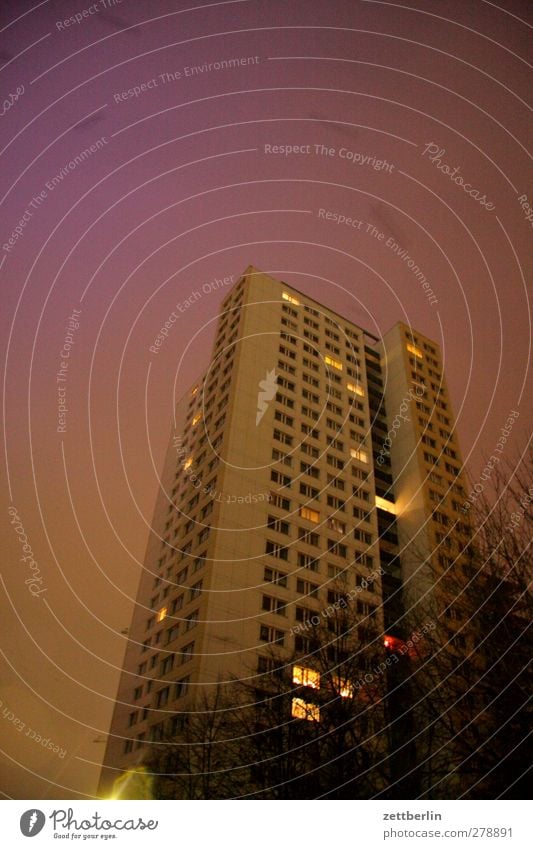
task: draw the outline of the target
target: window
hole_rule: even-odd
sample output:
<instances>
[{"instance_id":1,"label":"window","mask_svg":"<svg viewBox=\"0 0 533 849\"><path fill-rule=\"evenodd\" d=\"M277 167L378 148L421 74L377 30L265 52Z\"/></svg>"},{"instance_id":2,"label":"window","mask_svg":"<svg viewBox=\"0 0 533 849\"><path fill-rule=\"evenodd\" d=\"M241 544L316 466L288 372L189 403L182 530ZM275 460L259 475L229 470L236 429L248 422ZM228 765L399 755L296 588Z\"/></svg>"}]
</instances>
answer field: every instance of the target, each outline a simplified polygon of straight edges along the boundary
<instances>
[{"instance_id":1,"label":"window","mask_svg":"<svg viewBox=\"0 0 533 849\"><path fill-rule=\"evenodd\" d=\"M290 527L289 523L277 517L269 515L267 519L267 524L268 528L277 532L288 535L290 531Z\"/></svg>"},{"instance_id":2,"label":"window","mask_svg":"<svg viewBox=\"0 0 533 849\"><path fill-rule=\"evenodd\" d=\"M346 490L345 489L345 481L338 477L328 473L327 477L328 479L328 485L329 485L342 491Z\"/></svg>"},{"instance_id":3,"label":"window","mask_svg":"<svg viewBox=\"0 0 533 849\"><path fill-rule=\"evenodd\" d=\"M279 421L284 424L288 426L293 427L294 423L294 419L285 413L281 411L276 409L274 415L275 420Z\"/></svg>"},{"instance_id":4,"label":"window","mask_svg":"<svg viewBox=\"0 0 533 849\"><path fill-rule=\"evenodd\" d=\"M198 622L199 611L198 609L189 614L185 619L185 631L188 631L192 629L197 626Z\"/></svg>"},{"instance_id":5,"label":"window","mask_svg":"<svg viewBox=\"0 0 533 849\"><path fill-rule=\"evenodd\" d=\"M310 619L316 612L308 608L296 606L295 611L295 617L296 621L301 622L309 622Z\"/></svg>"},{"instance_id":6,"label":"window","mask_svg":"<svg viewBox=\"0 0 533 849\"><path fill-rule=\"evenodd\" d=\"M189 689L189 675L185 678L181 678L178 682L177 680L174 686L174 699L180 699L187 694L187 690Z\"/></svg>"},{"instance_id":7,"label":"window","mask_svg":"<svg viewBox=\"0 0 533 849\"><path fill-rule=\"evenodd\" d=\"M345 511L345 503L342 499L328 493L327 498L327 502L328 506L335 508L336 510Z\"/></svg>"},{"instance_id":8,"label":"window","mask_svg":"<svg viewBox=\"0 0 533 849\"><path fill-rule=\"evenodd\" d=\"M329 517L327 520L327 527L342 534L346 534L346 524L339 520L334 517Z\"/></svg>"},{"instance_id":9,"label":"window","mask_svg":"<svg viewBox=\"0 0 533 849\"><path fill-rule=\"evenodd\" d=\"M299 698L292 698L292 706L291 713L292 717L304 720L313 721L320 721L320 710L319 706Z\"/></svg>"},{"instance_id":10,"label":"window","mask_svg":"<svg viewBox=\"0 0 533 849\"><path fill-rule=\"evenodd\" d=\"M299 516L305 519L314 523L318 523L320 519L320 515L318 511L303 506L299 508Z\"/></svg>"},{"instance_id":11,"label":"window","mask_svg":"<svg viewBox=\"0 0 533 849\"><path fill-rule=\"evenodd\" d=\"M274 659L265 657L261 655L258 656L257 672L260 674L264 674L273 673L279 675L282 670Z\"/></svg>"},{"instance_id":12,"label":"window","mask_svg":"<svg viewBox=\"0 0 533 849\"><path fill-rule=\"evenodd\" d=\"M312 466L306 463L300 462L300 472L308 475L316 479L318 479L320 475L320 470L316 466Z\"/></svg>"},{"instance_id":13,"label":"window","mask_svg":"<svg viewBox=\"0 0 533 849\"><path fill-rule=\"evenodd\" d=\"M270 477L271 481L277 483L281 486L286 487L290 487L292 479L288 476L283 474L276 469L272 469Z\"/></svg>"},{"instance_id":14,"label":"window","mask_svg":"<svg viewBox=\"0 0 533 849\"><path fill-rule=\"evenodd\" d=\"M180 654L181 663L184 664L191 660L193 656L194 648L194 642L191 642L182 648Z\"/></svg>"},{"instance_id":15,"label":"window","mask_svg":"<svg viewBox=\"0 0 533 849\"><path fill-rule=\"evenodd\" d=\"M204 553L195 558L193 562L193 572L196 572L204 566L207 553L208 552L204 552Z\"/></svg>"},{"instance_id":16,"label":"window","mask_svg":"<svg viewBox=\"0 0 533 849\"><path fill-rule=\"evenodd\" d=\"M170 654L165 657L161 663L161 675L165 675L172 671L174 663L174 654Z\"/></svg>"},{"instance_id":17,"label":"window","mask_svg":"<svg viewBox=\"0 0 533 849\"><path fill-rule=\"evenodd\" d=\"M282 292L282 299L294 305L300 305L300 301L294 296L286 292Z\"/></svg>"},{"instance_id":18,"label":"window","mask_svg":"<svg viewBox=\"0 0 533 849\"><path fill-rule=\"evenodd\" d=\"M282 345L280 345L278 351L283 355L290 359L296 359L296 353Z\"/></svg>"},{"instance_id":19,"label":"window","mask_svg":"<svg viewBox=\"0 0 533 849\"><path fill-rule=\"evenodd\" d=\"M138 711L134 711L129 714L128 727L130 727L137 723L138 719Z\"/></svg>"},{"instance_id":20,"label":"window","mask_svg":"<svg viewBox=\"0 0 533 849\"><path fill-rule=\"evenodd\" d=\"M294 400L283 394L278 392L275 397L276 402L290 408L294 408Z\"/></svg>"},{"instance_id":21,"label":"window","mask_svg":"<svg viewBox=\"0 0 533 849\"><path fill-rule=\"evenodd\" d=\"M313 689L320 689L320 674L315 670L308 667L298 665L294 665L292 671L292 683L303 686L309 687Z\"/></svg>"},{"instance_id":22,"label":"window","mask_svg":"<svg viewBox=\"0 0 533 849\"><path fill-rule=\"evenodd\" d=\"M270 540L266 540L266 553L274 557L287 561L288 559L288 548L280 545Z\"/></svg>"},{"instance_id":23,"label":"window","mask_svg":"<svg viewBox=\"0 0 533 849\"><path fill-rule=\"evenodd\" d=\"M281 630L271 627L265 625L261 625L259 639L264 642L273 643L280 645L283 645L284 643L285 632Z\"/></svg>"},{"instance_id":24,"label":"window","mask_svg":"<svg viewBox=\"0 0 533 849\"><path fill-rule=\"evenodd\" d=\"M198 544L200 544L205 541L208 537L210 533L210 527L205 527L198 536Z\"/></svg>"},{"instance_id":25,"label":"window","mask_svg":"<svg viewBox=\"0 0 533 849\"><path fill-rule=\"evenodd\" d=\"M191 601L199 597L201 593L202 585L202 581L199 581L191 587L189 595L189 600Z\"/></svg>"},{"instance_id":26,"label":"window","mask_svg":"<svg viewBox=\"0 0 533 849\"><path fill-rule=\"evenodd\" d=\"M327 454L326 459L328 464L338 469L344 469L344 463L342 459L338 458L331 454Z\"/></svg>"},{"instance_id":27,"label":"window","mask_svg":"<svg viewBox=\"0 0 533 849\"><path fill-rule=\"evenodd\" d=\"M179 633L179 624L177 624L168 629L166 638L166 642L169 643L176 639Z\"/></svg>"},{"instance_id":28,"label":"window","mask_svg":"<svg viewBox=\"0 0 533 849\"><path fill-rule=\"evenodd\" d=\"M368 463L369 459L367 451L361 448L351 448L350 451L351 458L361 461L361 462Z\"/></svg>"},{"instance_id":29,"label":"window","mask_svg":"<svg viewBox=\"0 0 533 849\"><path fill-rule=\"evenodd\" d=\"M286 378L282 377L278 377L278 385L293 392L295 391L295 384L291 381L290 381Z\"/></svg>"},{"instance_id":30,"label":"window","mask_svg":"<svg viewBox=\"0 0 533 849\"><path fill-rule=\"evenodd\" d=\"M319 566L319 559L315 558L311 555L303 552L298 552L298 566L301 568L305 568L309 569L313 571L317 571Z\"/></svg>"},{"instance_id":31,"label":"window","mask_svg":"<svg viewBox=\"0 0 533 849\"><path fill-rule=\"evenodd\" d=\"M359 541L363 542L368 545L371 545L372 541L372 534L366 531L356 528L353 533L355 539Z\"/></svg>"},{"instance_id":32,"label":"window","mask_svg":"<svg viewBox=\"0 0 533 849\"><path fill-rule=\"evenodd\" d=\"M311 408L306 406L307 405L302 405L301 409L301 413L317 422L321 415L316 411Z\"/></svg>"},{"instance_id":33,"label":"window","mask_svg":"<svg viewBox=\"0 0 533 849\"><path fill-rule=\"evenodd\" d=\"M297 311L293 309L285 304L282 305L282 310L283 312L296 318L298 315Z\"/></svg>"},{"instance_id":34,"label":"window","mask_svg":"<svg viewBox=\"0 0 533 849\"><path fill-rule=\"evenodd\" d=\"M309 545L314 546L319 546L320 542L319 534L316 533L301 527L298 530L298 538Z\"/></svg>"},{"instance_id":35,"label":"window","mask_svg":"<svg viewBox=\"0 0 533 849\"><path fill-rule=\"evenodd\" d=\"M287 587L287 577L286 573L273 569L269 567L264 567L264 581L267 582L276 584L283 587Z\"/></svg>"},{"instance_id":36,"label":"window","mask_svg":"<svg viewBox=\"0 0 533 849\"><path fill-rule=\"evenodd\" d=\"M263 595L262 600L262 610L284 616L286 615L286 604L280 599L273 597Z\"/></svg>"},{"instance_id":37,"label":"window","mask_svg":"<svg viewBox=\"0 0 533 849\"><path fill-rule=\"evenodd\" d=\"M335 540L327 539L329 553L336 555L343 558L347 558L347 547L343 544L335 541Z\"/></svg>"},{"instance_id":38,"label":"window","mask_svg":"<svg viewBox=\"0 0 533 849\"><path fill-rule=\"evenodd\" d=\"M281 360L278 360L278 367L279 369L288 373L292 375L296 375L296 368L288 363L285 362Z\"/></svg>"},{"instance_id":39,"label":"window","mask_svg":"<svg viewBox=\"0 0 533 849\"><path fill-rule=\"evenodd\" d=\"M287 318L283 317L282 316L281 321L282 326L285 326L290 328L291 329L297 331L298 327L297 323Z\"/></svg>"},{"instance_id":40,"label":"window","mask_svg":"<svg viewBox=\"0 0 533 849\"><path fill-rule=\"evenodd\" d=\"M337 675L332 675L332 684L336 692L343 698L351 698L353 695L353 687L350 682L342 679Z\"/></svg>"},{"instance_id":41,"label":"window","mask_svg":"<svg viewBox=\"0 0 533 849\"><path fill-rule=\"evenodd\" d=\"M160 708L164 707L168 703L170 691L170 687L167 686L158 691L156 698L156 707Z\"/></svg>"},{"instance_id":42,"label":"window","mask_svg":"<svg viewBox=\"0 0 533 849\"><path fill-rule=\"evenodd\" d=\"M311 642L309 638L297 634L294 639L294 643L295 651L301 653L309 654L311 650Z\"/></svg>"},{"instance_id":43,"label":"window","mask_svg":"<svg viewBox=\"0 0 533 849\"><path fill-rule=\"evenodd\" d=\"M416 358L423 359L423 354L421 350L415 345L410 343L406 343L406 348L408 352L413 354Z\"/></svg>"},{"instance_id":44,"label":"window","mask_svg":"<svg viewBox=\"0 0 533 849\"><path fill-rule=\"evenodd\" d=\"M318 594L319 586L309 581L297 579L296 586L297 591L300 595L304 596L308 596L312 598L317 598Z\"/></svg>"},{"instance_id":45,"label":"window","mask_svg":"<svg viewBox=\"0 0 533 849\"><path fill-rule=\"evenodd\" d=\"M304 495L308 498L313 498L318 502L319 494L319 490L307 483L300 483L300 495Z\"/></svg>"},{"instance_id":46,"label":"window","mask_svg":"<svg viewBox=\"0 0 533 849\"><path fill-rule=\"evenodd\" d=\"M364 397L365 393L364 390L360 384L348 383L347 386L348 391L352 392L352 393L361 397Z\"/></svg>"},{"instance_id":47,"label":"window","mask_svg":"<svg viewBox=\"0 0 533 849\"><path fill-rule=\"evenodd\" d=\"M183 594L176 598L172 601L172 602L170 606L170 612L172 616L177 610L178 610L182 608L184 602L184 598Z\"/></svg>"},{"instance_id":48,"label":"window","mask_svg":"<svg viewBox=\"0 0 533 849\"><path fill-rule=\"evenodd\" d=\"M274 506L287 511L290 510L290 500L287 498L276 493L271 492L269 502Z\"/></svg>"},{"instance_id":49,"label":"window","mask_svg":"<svg viewBox=\"0 0 533 849\"><path fill-rule=\"evenodd\" d=\"M157 622L161 622L167 617L168 608L165 606L158 611L157 618Z\"/></svg>"},{"instance_id":50,"label":"window","mask_svg":"<svg viewBox=\"0 0 533 849\"><path fill-rule=\"evenodd\" d=\"M309 425L302 423L301 426L301 432L315 439L319 439L320 434L318 430Z\"/></svg>"},{"instance_id":51,"label":"window","mask_svg":"<svg viewBox=\"0 0 533 849\"><path fill-rule=\"evenodd\" d=\"M326 365L332 366L332 367L338 369L336 370L342 371L343 367L342 363L328 355L327 354L324 358Z\"/></svg>"}]
</instances>

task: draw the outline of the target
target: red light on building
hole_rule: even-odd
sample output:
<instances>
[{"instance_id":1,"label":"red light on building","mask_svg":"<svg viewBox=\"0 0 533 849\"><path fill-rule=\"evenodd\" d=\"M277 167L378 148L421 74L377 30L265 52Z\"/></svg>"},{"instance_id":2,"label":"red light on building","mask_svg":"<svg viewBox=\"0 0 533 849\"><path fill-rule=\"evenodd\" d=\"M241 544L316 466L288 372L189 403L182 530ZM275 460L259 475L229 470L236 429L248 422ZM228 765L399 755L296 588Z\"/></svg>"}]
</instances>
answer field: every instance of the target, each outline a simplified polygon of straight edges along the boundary
<instances>
[{"instance_id":1,"label":"red light on building","mask_svg":"<svg viewBox=\"0 0 533 849\"><path fill-rule=\"evenodd\" d=\"M405 645L404 641L398 638L391 635L385 635L384 640L384 646L386 650L394 652L400 651Z\"/></svg>"}]
</instances>

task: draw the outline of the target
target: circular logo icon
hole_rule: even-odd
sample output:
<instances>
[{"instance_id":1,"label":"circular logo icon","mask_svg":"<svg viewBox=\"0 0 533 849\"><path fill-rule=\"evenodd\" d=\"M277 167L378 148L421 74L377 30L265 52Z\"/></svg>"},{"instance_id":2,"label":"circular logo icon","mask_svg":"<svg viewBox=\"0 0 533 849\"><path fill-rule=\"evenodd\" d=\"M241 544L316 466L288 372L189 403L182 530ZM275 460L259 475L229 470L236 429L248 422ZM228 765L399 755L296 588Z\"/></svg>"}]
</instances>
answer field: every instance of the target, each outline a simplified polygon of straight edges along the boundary
<instances>
[{"instance_id":1,"label":"circular logo icon","mask_svg":"<svg viewBox=\"0 0 533 849\"><path fill-rule=\"evenodd\" d=\"M20 828L23 835L29 837L35 836L41 831L45 824L46 818L44 813L37 809L30 809L23 813L20 819Z\"/></svg>"}]
</instances>

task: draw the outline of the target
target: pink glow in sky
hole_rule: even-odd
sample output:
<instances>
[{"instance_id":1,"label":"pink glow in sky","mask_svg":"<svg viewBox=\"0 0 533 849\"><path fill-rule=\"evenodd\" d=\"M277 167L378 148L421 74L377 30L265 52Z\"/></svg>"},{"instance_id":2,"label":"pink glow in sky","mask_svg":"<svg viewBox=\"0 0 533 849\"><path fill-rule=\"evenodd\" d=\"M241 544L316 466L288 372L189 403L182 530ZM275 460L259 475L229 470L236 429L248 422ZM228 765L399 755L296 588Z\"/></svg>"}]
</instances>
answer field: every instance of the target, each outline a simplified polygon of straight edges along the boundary
<instances>
[{"instance_id":1,"label":"pink glow in sky","mask_svg":"<svg viewBox=\"0 0 533 849\"><path fill-rule=\"evenodd\" d=\"M527 281L533 198L528 138L530 129L527 7L524 2L380 2L376 0L238 0L197 4L175 0L29 2L9 0L1 8L1 197L0 270L4 364L6 557L3 575L6 632L0 700L26 728L4 719L0 726L5 763L4 793L17 798L92 797L108 725L131 611L176 399L205 365L226 286L207 286L202 298L186 304L192 292L253 265L284 280L379 336L401 319L441 344L464 458L475 479L512 409L520 412L509 445L509 457L527 441L531 410L527 396L531 330ZM32 595L7 507L15 506L39 567L45 593ZM156 355L149 348L177 303L184 309ZM431 304L405 256L422 270L437 298ZM58 753L36 741L36 734L60 747Z\"/></svg>"}]
</instances>

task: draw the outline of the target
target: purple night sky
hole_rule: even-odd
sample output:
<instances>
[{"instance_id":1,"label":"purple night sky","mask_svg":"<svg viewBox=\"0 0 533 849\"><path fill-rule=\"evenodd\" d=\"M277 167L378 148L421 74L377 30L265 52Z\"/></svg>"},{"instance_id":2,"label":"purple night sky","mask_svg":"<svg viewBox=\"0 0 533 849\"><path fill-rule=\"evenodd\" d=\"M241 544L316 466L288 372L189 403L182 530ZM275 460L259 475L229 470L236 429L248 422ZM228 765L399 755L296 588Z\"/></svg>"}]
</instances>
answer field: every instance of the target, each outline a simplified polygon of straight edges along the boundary
<instances>
[{"instance_id":1,"label":"purple night sky","mask_svg":"<svg viewBox=\"0 0 533 849\"><path fill-rule=\"evenodd\" d=\"M4 565L2 575L5 632L0 697L4 795L17 798L89 798L94 795L130 617L175 403L206 363L219 306L228 289L207 284L232 275L235 282L249 263L288 282L379 336L400 319L441 343L463 456L475 480L512 409L520 412L507 448L509 461L526 444L529 431L528 386L531 325L528 295L528 244L533 218L533 189L527 144L530 127L527 3L514 0L383 2L379 0L238 0L193 4L179 0L43 0L4 0L0 13L2 138L0 263L5 431ZM15 508L40 571L36 585L12 526L8 508ZM184 310L156 354L149 349L178 303ZM437 299L432 304L401 252L424 272ZM185 303L196 289L203 297Z\"/></svg>"}]
</instances>

